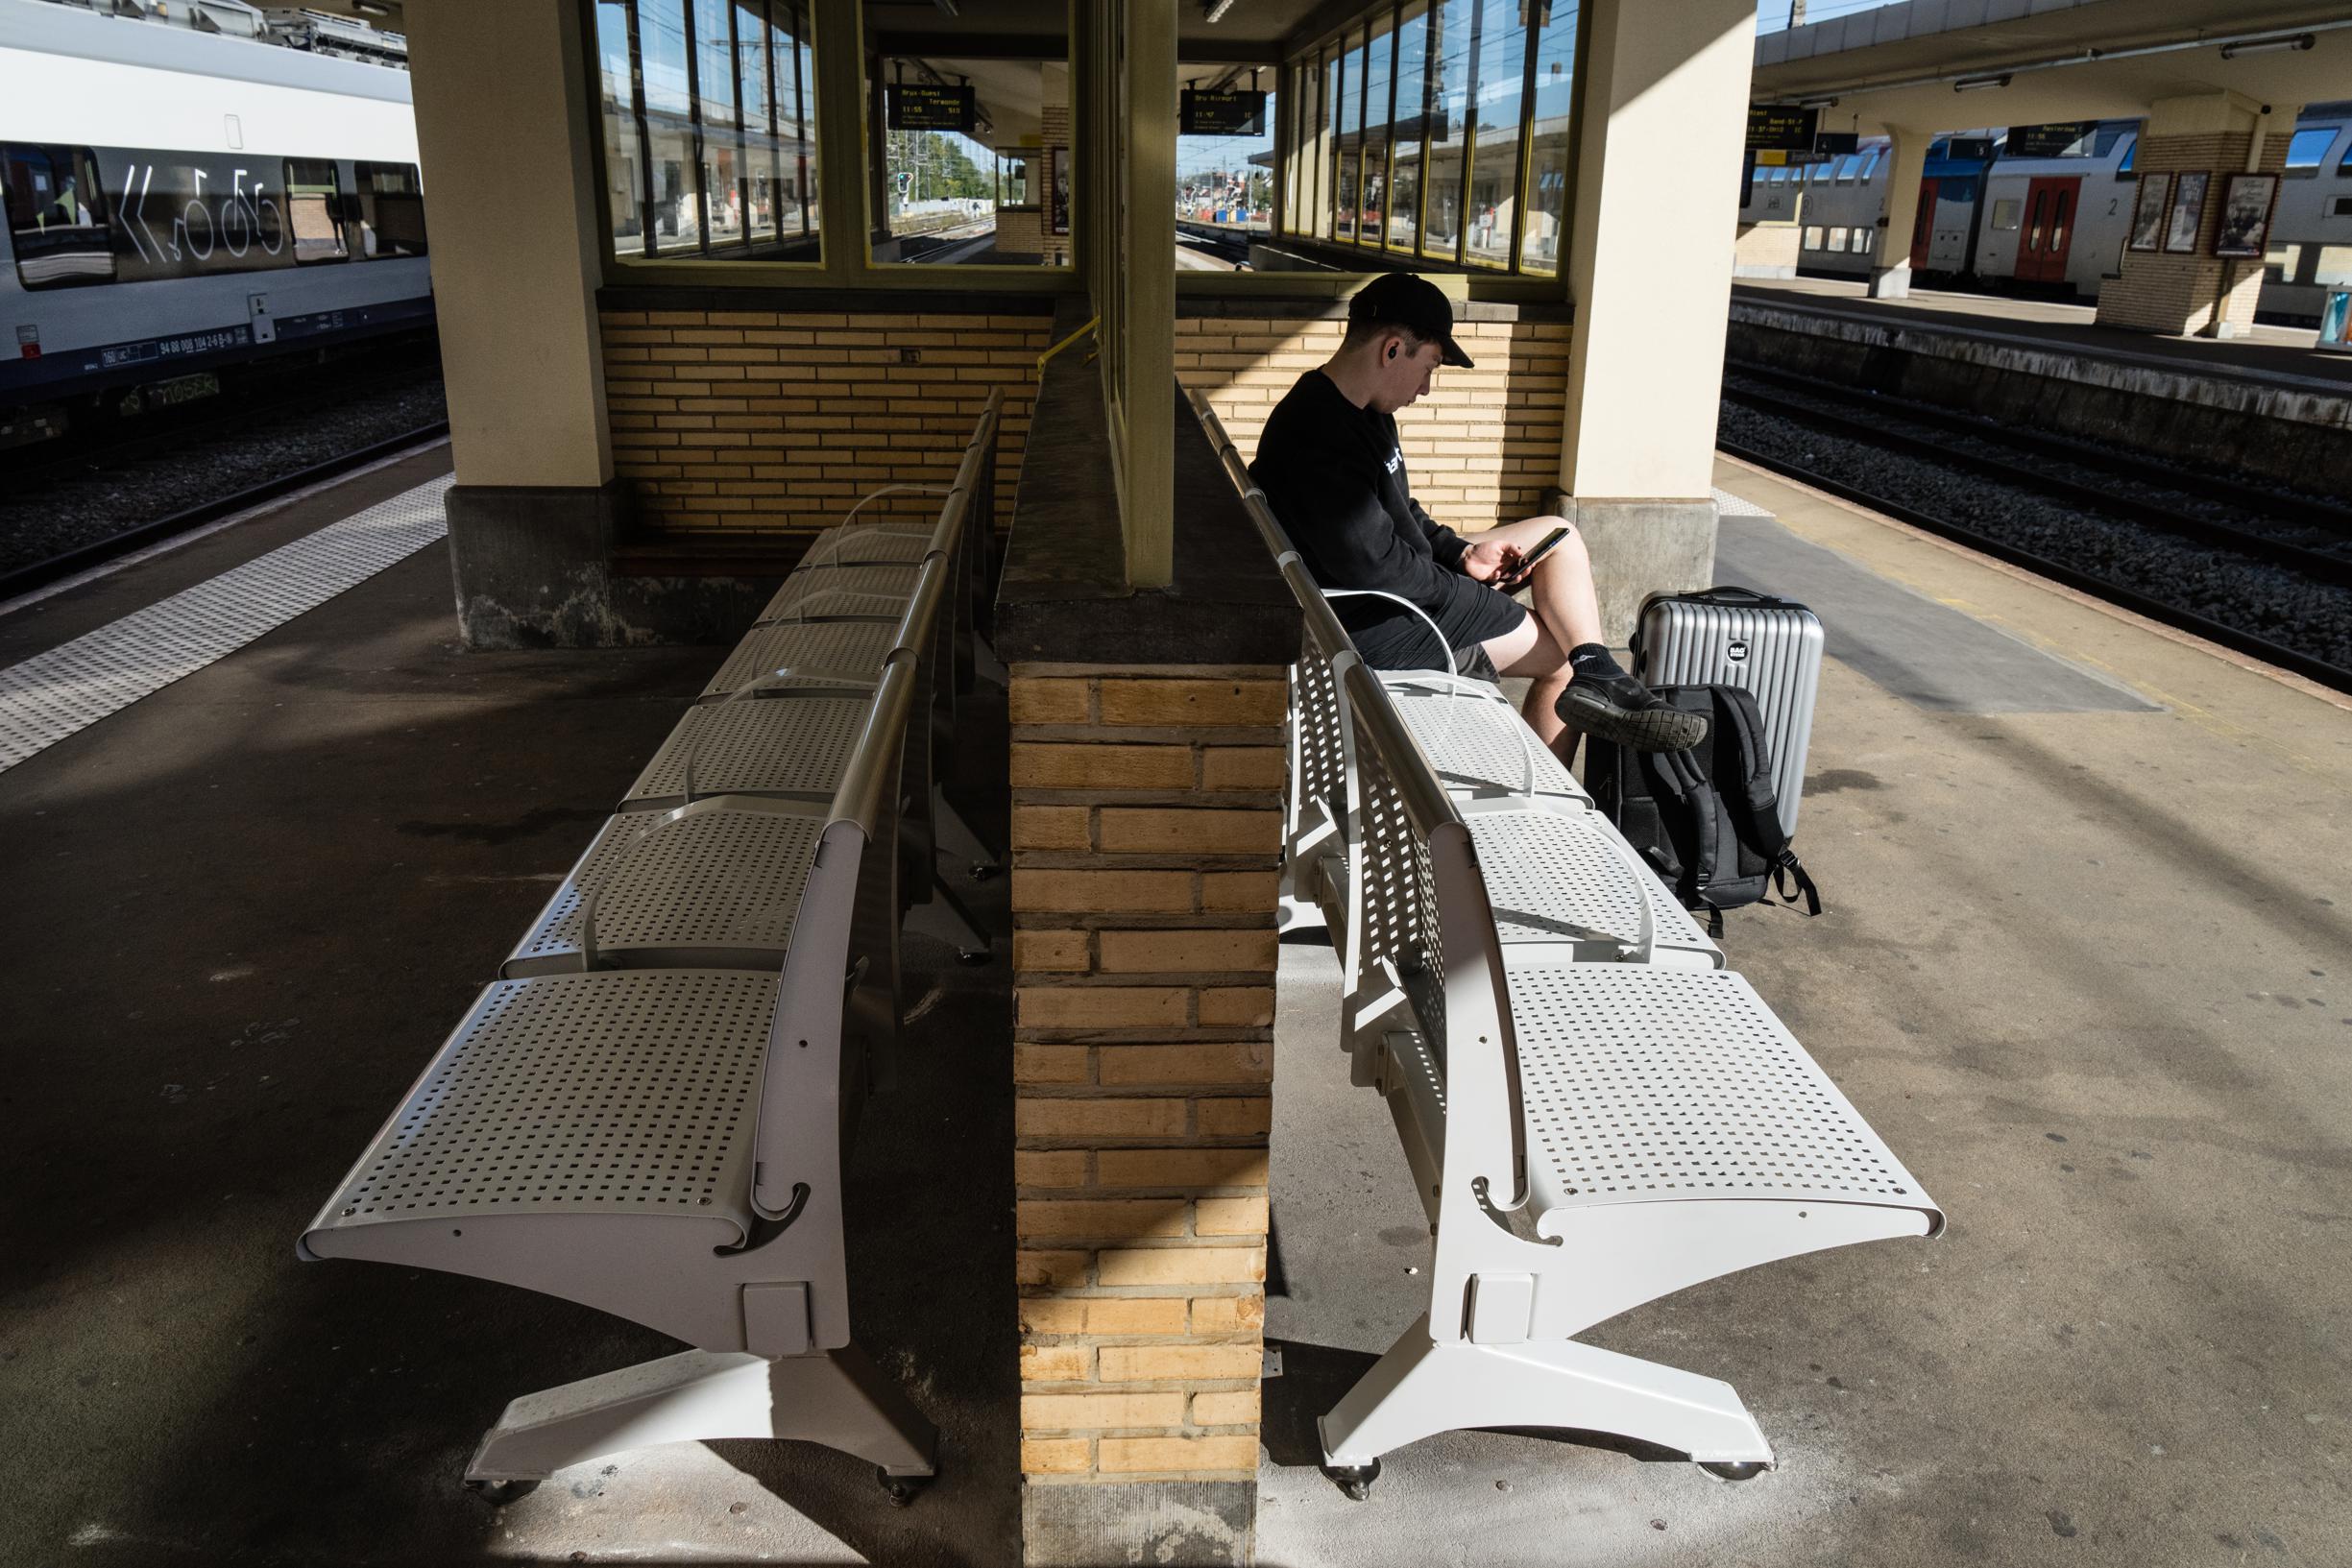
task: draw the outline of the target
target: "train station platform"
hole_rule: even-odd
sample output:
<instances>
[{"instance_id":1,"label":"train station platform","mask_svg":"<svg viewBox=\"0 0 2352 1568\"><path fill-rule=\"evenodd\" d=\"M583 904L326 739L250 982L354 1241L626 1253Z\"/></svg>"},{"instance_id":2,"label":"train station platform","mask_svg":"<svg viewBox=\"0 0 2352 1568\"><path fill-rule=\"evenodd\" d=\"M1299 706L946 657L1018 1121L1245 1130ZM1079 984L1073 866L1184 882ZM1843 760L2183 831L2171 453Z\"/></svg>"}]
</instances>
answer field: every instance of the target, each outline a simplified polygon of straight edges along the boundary
<instances>
[{"instance_id":1,"label":"train station platform","mask_svg":"<svg viewBox=\"0 0 2352 1568\"><path fill-rule=\"evenodd\" d=\"M1838 1249L1703 1285L1604 1325L1595 1341L1737 1382L1779 1449L1782 1468L1740 1486L1611 1445L1519 1433L1452 1434L1394 1453L1370 1503L1351 1503L1317 1470L1313 1421L1418 1309L1427 1228L1378 1098L1347 1088L1328 948L1281 950L1267 1333L1282 1372L1266 1385L1255 1553L1264 1563L1817 1563L2341 1561L2352 1277L2326 1240L2352 1211L2350 999L2352 706L2331 694L1729 462L1718 575L1812 603L1831 635L1799 842L1829 908L1735 912L1725 940L1737 965L1951 1211L1951 1231L1929 1247ZM1009 965L969 968L919 929L907 948L911 1024L901 1088L872 1107L852 1156L851 1263L862 1339L943 1430L943 1477L909 1509L891 1509L856 1460L804 1444L690 1443L587 1465L496 1511L457 1486L467 1449L509 1394L659 1352L661 1338L577 1306L448 1274L294 1260L293 1238L721 655L717 647L466 652L451 638L447 553L426 544L252 640L0 770L0 822L14 874L0 930L21 982L9 1100L22 1109L0 1185L0 1448L14 1457L0 1560L21 1562L605 1560L1000 1563L1020 1554ZM0 663L11 670L441 480L445 454L392 465L0 617ZM1003 831L1006 714L987 680L952 785L984 833ZM982 925L1006 926L1003 880L972 885Z\"/></svg>"},{"instance_id":2,"label":"train station platform","mask_svg":"<svg viewBox=\"0 0 2352 1568\"><path fill-rule=\"evenodd\" d=\"M2154 462L2252 477L2327 496L2352 487L2352 356L2316 350L2315 333L2265 326L2231 340L2160 336L2096 326L2091 307L1924 290L1899 300L1865 300L1858 282L1798 278L1740 280L1732 290L1726 370L1763 369L1984 417L2146 455Z\"/></svg>"},{"instance_id":3,"label":"train station platform","mask_svg":"<svg viewBox=\"0 0 2352 1568\"><path fill-rule=\"evenodd\" d=\"M1743 278L1734 284L1734 313L1744 302L1903 326L1980 334L2059 348L2072 355L2133 362L2157 361L2198 374L2256 378L2272 376L2334 383L2352 390L2352 354L2318 350L2316 330L2258 324L2245 335L2223 339L2163 335L2097 325L2094 305L2029 298L1915 288L1903 299L1870 299L1861 280L1802 277L1790 278Z\"/></svg>"}]
</instances>

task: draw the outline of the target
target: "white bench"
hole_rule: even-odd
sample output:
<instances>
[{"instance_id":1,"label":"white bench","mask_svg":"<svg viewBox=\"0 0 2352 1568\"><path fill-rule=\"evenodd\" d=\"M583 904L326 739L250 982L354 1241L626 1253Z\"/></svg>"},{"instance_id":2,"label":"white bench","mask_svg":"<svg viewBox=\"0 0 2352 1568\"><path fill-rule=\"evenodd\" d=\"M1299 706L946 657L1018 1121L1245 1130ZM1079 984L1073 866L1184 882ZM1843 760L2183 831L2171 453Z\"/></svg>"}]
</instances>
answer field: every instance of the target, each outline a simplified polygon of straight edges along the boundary
<instances>
[{"instance_id":1,"label":"white bench","mask_svg":"<svg viewBox=\"0 0 2352 1568\"><path fill-rule=\"evenodd\" d=\"M1196 404L1307 616L1306 647L1295 671L1290 887L1330 925L1344 956L1343 1038L1356 1079L1384 1095L1436 1241L1427 1311L1320 1423L1325 1463L1355 1497L1366 1496L1385 1453L1445 1430L1522 1426L1612 1433L1674 1450L1734 1480L1772 1463L1772 1449L1729 1384L1583 1344L1572 1336L1621 1312L1719 1275L1833 1245L1940 1230L1943 1218L1917 1182L1570 779L1528 754L1534 738L1494 690L1443 672L1375 673L1362 663L1203 402Z\"/></svg>"},{"instance_id":2,"label":"white bench","mask_svg":"<svg viewBox=\"0 0 2352 1568\"><path fill-rule=\"evenodd\" d=\"M816 668L773 665L694 707L299 1241L301 1257L373 1260L498 1280L596 1307L675 1336L687 1351L513 1401L468 1464L466 1482L495 1500L513 1498L557 1469L623 1449L691 1439L778 1437L816 1441L869 1459L897 1502L936 1472L936 1432L853 1342L842 1214L842 1142L870 1088L885 1086L897 1025L897 942L902 914L930 880L909 887L898 848L907 817L928 808L933 701L969 587L963 538L972 489L988 478L998 408L991 398L941 516L897 581L906 593L883 626L891 644L825 642ZM845 549L839 529L819 541L831 562Z\"/></svg>"}]
</instances>

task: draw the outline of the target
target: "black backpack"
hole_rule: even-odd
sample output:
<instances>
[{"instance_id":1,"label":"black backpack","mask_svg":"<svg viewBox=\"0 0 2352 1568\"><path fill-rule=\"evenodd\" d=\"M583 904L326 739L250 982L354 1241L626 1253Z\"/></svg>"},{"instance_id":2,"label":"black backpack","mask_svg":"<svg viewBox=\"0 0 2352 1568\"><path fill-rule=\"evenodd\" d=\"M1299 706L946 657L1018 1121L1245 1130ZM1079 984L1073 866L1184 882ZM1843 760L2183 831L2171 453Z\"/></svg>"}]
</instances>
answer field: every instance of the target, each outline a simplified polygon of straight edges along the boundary
<instances>
[{"instance_id":1,"label":"black backpack","mask_svg":"<svg viewBox=\"0 0 2352 1568\"><path fill-rule=\"evenodd\" d=\"M1710 717L1709 736L1687 751L1642 753L1589 736L1586 783L1600 808L1688 908L1707 911L1709 934L1722 934L1721 911L1759 902L1770 892L1792 905L1801 894L1810 916L1821 912L1819 894L1781 828L1769 744L1753 694L1734 685L1654 686L1655 694L1673 707Z\"/></svg>"}]
</instances>

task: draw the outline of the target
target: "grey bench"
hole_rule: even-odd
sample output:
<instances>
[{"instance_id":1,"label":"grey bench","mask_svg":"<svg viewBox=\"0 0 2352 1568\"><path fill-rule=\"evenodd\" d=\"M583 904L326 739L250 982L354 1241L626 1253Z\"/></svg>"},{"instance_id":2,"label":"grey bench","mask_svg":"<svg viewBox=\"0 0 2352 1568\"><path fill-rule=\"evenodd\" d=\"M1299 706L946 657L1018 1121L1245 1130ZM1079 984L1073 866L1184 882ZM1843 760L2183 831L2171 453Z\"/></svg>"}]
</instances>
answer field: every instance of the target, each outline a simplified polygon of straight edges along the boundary
<instances>
[{"instance_id":1,"label":"grey bench","mask_svg":"<svg viewBox=\"0 0 2352 1568\"><path fill-rule=\"evenodd\" d=\"M1772 1463L1772 1450L1730 1384L1579 1343L1582 1330L1679 1289L1767 1262L1860 1241L1939 1232L1944 1218L1900 1161L1640 860L1492 688L1447 672L1375 672L1365 666L1203 400L1195 404L1306 616L1306 642L1293 675L1292 784L1286 882L1301 919L1327 924L1343 955L1342 1039L1355 1080L1383 1094L1436 1241L1427 1311L1320 1423L1325 1462L1354 1496L1366 1496L1385 1453L1444 1430L1523 1426L1610 1433L1660 1445L1736 1480Z\"/></svg>"},{"instance_id":2,"label":"grey bench","mask_svg":"<svg viewBox=\"0 0 2352 1568\"><path fill-rule=\"evenodd\" d=\"M625 1448L698 1438L764 1436L813 1440L868 1459L899 1501L935 1471L936 1432L859 1350L851 1335L842 1216L842 1143L869 1091L887 1084L897 1025L897 944L901 917L929 882L909 883L900 847L931 805L929 767L969 579L963 540L974 491L989 477L998 406L992 398L921 555L895 579L905 597L882 626L889 645L831 639L795 668L771 664L692 709L300 1240L300 1256L384 1261L513 1283L627 1316L686 1341L682 1353L515 1400L473 1455L465 1479L495 1499L512 1498L556 1469Z\"/></svg>"}]
</instances>

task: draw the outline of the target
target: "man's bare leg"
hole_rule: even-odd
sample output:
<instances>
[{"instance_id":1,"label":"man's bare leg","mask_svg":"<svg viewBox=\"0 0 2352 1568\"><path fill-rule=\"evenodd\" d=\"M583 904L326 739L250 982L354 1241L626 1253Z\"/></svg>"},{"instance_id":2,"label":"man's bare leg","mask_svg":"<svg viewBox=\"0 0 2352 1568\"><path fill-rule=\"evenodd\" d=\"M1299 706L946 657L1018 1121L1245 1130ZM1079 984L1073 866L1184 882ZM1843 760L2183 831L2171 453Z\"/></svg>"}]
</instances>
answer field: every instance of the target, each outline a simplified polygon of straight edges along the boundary
<instances>
[{"instance_id":1,"label":"man's bare leg","mask_svg":"<svg viewBox=\"0 0 2352 1568\"><path fill-rule=\"evenodd\" d=\"M1474 543L1500 543L1530 552L1556 528L1569 527L1569 535L1536 564L1529 583L1532 615L1518 630L1489 641L1484 647L1500 673L1532 679L1521 712L1536 733L1564 762L1572 760L1580 736L1562 722L1555 709L1573 673L1567 662L1567 651L1602 639L1591 565L1581 535L1561 518L1541 515L1467 537Z\"/></svg>"}]
</instances>

